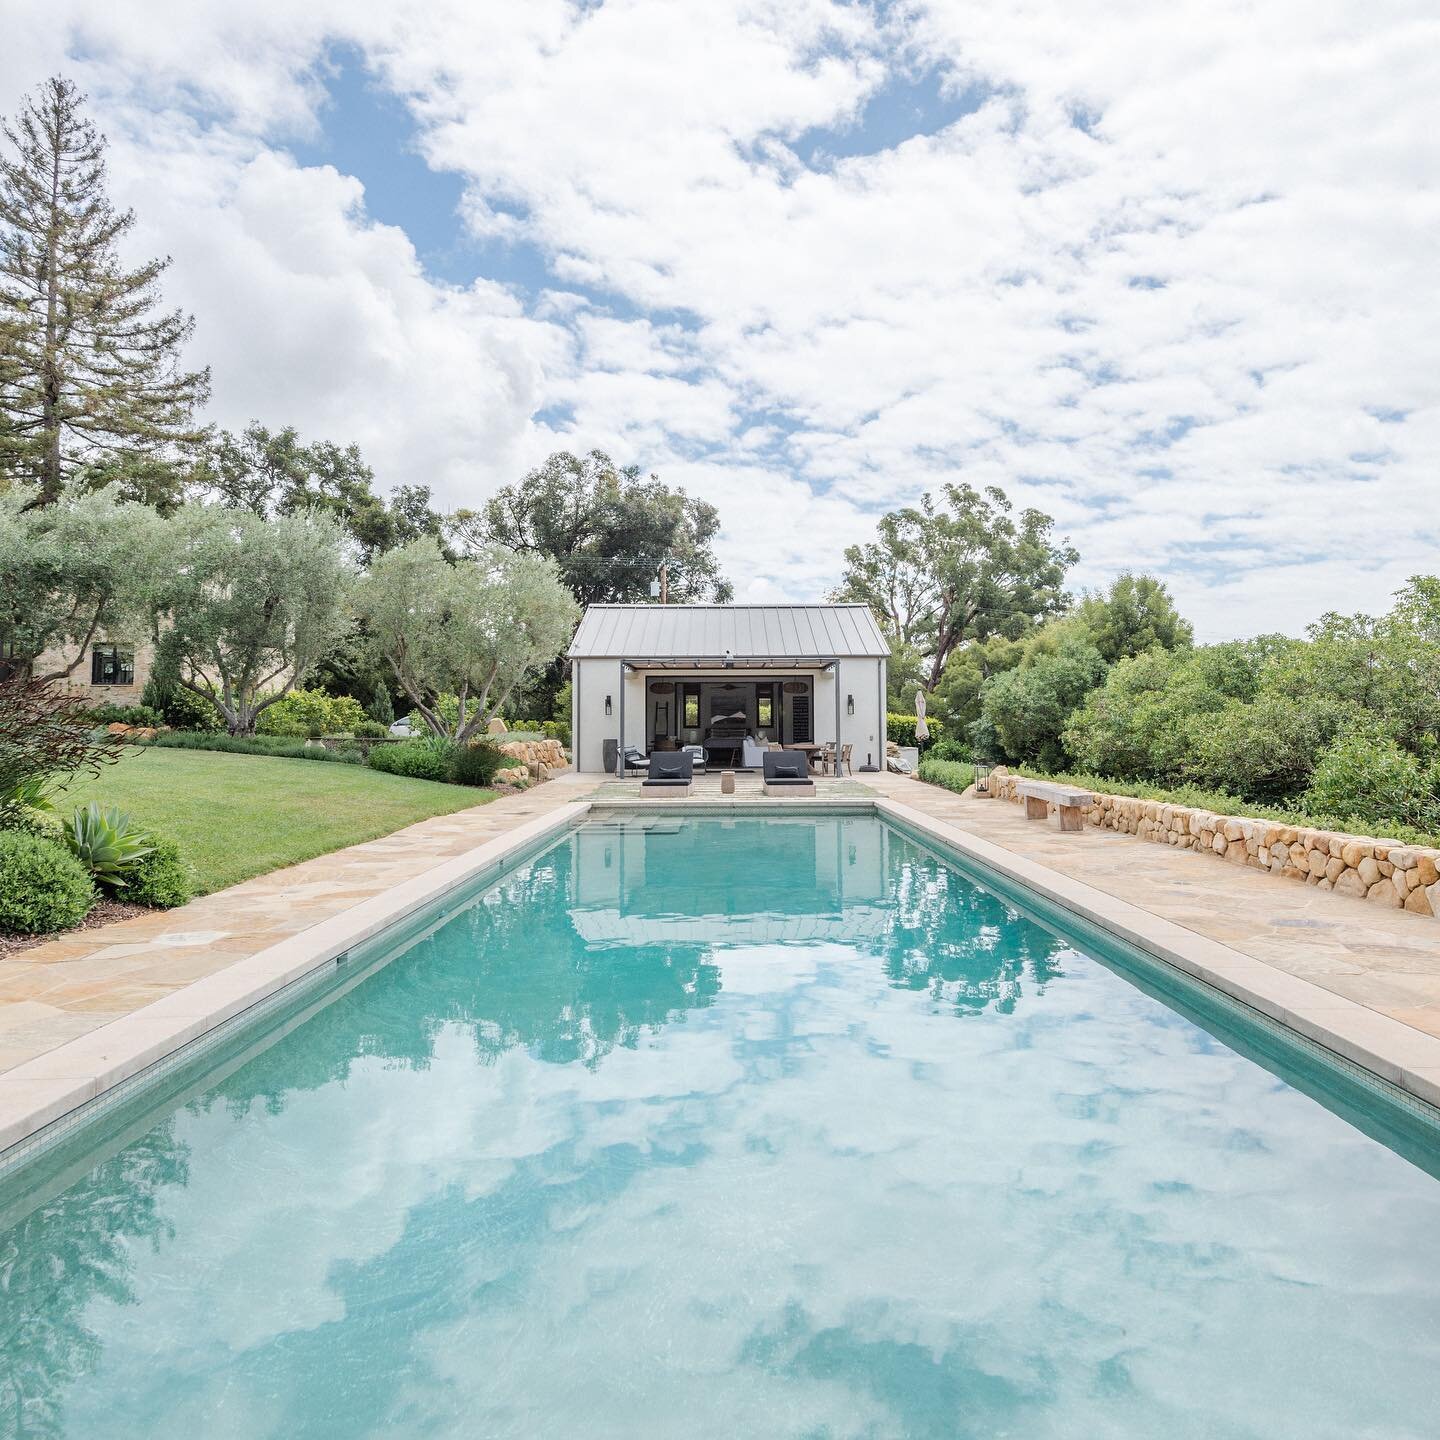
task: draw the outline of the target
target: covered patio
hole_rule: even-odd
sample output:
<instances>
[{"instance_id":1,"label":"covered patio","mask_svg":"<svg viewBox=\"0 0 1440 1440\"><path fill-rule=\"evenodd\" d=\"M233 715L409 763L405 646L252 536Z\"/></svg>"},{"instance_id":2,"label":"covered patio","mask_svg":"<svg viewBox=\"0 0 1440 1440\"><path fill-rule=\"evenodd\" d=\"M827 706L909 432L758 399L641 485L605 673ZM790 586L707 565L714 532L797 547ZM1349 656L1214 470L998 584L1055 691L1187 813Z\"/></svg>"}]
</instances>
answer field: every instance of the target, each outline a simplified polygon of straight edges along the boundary
<instances>
[{"instance_id":1,"label":"covered patio","mask_svg":"<svg viewBox=\"0 0 1440 1440\"><path fill-rule=\"evenodd\" d=\"M763 751L774 746L806 751L813 762L829 749L838 757L848 746L849 771L883 763L886 643L869 608L858 605L596 605L588 608L569 651L573 666L573 746L577 770L624 774L627 759L642 761L654 752L689 751L699 772L758 769Z\"/></svg>"}]
</instances>

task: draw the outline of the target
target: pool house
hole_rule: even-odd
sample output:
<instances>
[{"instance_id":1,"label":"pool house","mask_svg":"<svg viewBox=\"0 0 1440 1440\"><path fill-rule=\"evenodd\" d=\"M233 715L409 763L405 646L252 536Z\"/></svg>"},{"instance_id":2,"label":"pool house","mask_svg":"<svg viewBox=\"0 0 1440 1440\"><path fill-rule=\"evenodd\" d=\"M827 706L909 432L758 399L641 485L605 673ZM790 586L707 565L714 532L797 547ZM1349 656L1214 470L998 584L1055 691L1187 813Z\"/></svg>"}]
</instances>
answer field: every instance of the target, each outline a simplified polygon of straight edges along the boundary
<instances>
[{"instance_id":1,"label":"pool house","mask_svg":"<svg viewBox=\"0 0 1440 1440\"><path fill-rule=\"evenodd\" d=\"M644 754L697 746L706 766L744 768L758 746L849 747L853 771L884 764L887 644L869 607L856 604L755 605L747 604L599 604L588 607L568 652L573 665L572 719L574 764L580 772L614 772L625 749Z\"/></svg>"}]
</instances>

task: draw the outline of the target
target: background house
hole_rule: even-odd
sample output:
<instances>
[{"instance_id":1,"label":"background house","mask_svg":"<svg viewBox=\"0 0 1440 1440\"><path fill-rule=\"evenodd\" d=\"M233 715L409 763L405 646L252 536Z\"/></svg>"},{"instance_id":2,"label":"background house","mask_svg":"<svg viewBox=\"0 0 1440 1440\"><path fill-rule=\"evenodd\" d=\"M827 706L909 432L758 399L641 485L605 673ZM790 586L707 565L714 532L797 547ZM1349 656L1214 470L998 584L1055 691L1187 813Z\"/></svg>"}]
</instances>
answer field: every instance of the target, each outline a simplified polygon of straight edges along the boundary
<instances>
[{"instance_id":1,"label":"background house","mask_svg":"<svg viewBox=\"0 0 1440 1440\"><path fill-rule=\"evenodd\" d=\"M575 766L579 771L602 772L607 768L607 741L646 751L737 740L745 734L769 743L851 743L853 765L883 764L888 646L871 611L865 605L720 605L599 604L588 607L568 652L573 664L572 724Z\"/></svg>"},{"instance_id":2,"label":"background house","mask_svg":"<svg viewBox=\"0 0 1440 1440\"><path fill-rule=\"evenodd\" d=\"M90 697L95 705L138 705L149 676L154 646L149 640L107 636L94 639L78 657L78 664L62 682L66 687ZM41 653L30 667L36 675L44 675L67 666L77 658L75 646L53 648Z\"/></svg>"}]
</instances>

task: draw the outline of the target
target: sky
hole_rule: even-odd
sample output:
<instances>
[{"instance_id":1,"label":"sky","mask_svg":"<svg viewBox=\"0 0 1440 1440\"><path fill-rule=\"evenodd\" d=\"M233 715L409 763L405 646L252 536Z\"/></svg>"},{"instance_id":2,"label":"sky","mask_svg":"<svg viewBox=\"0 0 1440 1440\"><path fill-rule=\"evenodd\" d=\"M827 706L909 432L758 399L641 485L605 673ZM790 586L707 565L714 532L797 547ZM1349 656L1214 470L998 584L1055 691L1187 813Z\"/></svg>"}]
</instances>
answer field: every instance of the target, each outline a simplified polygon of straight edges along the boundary
<instances>
[{"instance_id":1,"label":"sky","mask_svg":"<svg viewBox=\"0 0 1440 1440\"><path fill-rule=\"evenodd\" d=\"M1430 0L911 0L602 0L427 1L7 0L0 60L0 112L54 72L76 80L110 143L113 197L136 211L135 253L171 255L164 294L197 317L191 358L214 371L209 420L234 429L253 419L362 448L381 484L428 483L444 509L475 505L558 450L601 449L715 503L722 517L721 558L741 601L819 598L839 580L845 546L871 538L877 517L949 482L1002 486L1017 507L1040 507L1081 552L1072 587L1101 586L1123 568L1162 575L1203 640L1302 628L1326 610L1379 610L1410 574L1440 572L1440 316L1440 12Z\"/></svg>"}]
</instances>

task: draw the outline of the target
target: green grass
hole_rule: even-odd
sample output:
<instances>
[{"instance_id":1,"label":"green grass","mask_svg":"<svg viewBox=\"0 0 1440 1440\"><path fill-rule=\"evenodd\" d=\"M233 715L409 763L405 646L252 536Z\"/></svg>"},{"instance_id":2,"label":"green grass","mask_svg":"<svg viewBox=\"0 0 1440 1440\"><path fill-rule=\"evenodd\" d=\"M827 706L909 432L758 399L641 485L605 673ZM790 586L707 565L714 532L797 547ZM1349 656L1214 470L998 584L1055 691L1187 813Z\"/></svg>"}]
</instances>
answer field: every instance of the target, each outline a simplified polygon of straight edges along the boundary
<instances>
[{"instance_id":1,"label":"green grass","mask_svg":"<svg viewBox=\"0 0 1440 1440\"><path fill-rule=\"evenodd\" d=\"M265 872L389 833L420 820L469 808L495 799L492 791L397 777L360 766L190 750L149 748L128 755L97 778L78 780L54 798L62 816L92 799L129 811L137 821L173 839L197 872L199 893L221 889Z\"/></svg>"}]
</instances>

